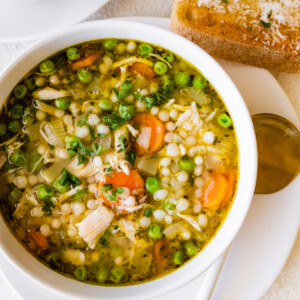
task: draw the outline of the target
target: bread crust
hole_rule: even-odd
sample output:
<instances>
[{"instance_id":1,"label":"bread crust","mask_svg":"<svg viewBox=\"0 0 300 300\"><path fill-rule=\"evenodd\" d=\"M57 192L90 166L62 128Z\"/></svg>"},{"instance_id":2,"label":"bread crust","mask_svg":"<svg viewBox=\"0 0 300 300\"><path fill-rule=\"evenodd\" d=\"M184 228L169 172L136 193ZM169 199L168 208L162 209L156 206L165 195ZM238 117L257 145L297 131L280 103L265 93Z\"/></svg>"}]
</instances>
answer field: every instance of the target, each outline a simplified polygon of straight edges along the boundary
<instances>
[{"instance_id":1,"label":"bread crust","mask_svg":"<svg viewBox=\"0 0 300 300\"><path fill-rule=\"evenodd\" d=\"M214 26L207 26L208 22L214 22L214 17L208 16L208 9L195 7L187 0L181 1L175 0L173 6L171 21L171 30L191 40L202 48L215 58L230 61L238 62L280 72L296 73L300 73L300 51L297 53L283 50L279 50L274 47L267 48L256 40L255 41L245 37L245 29L240 28L236 23L232 22L229 24L228 20L224 20L223 24L227 22L223 27L218 25ZM213 14L218 19L222 18L222 14ZM191 10L194 14L191 18Z\"/></svg>"}]
</instances>

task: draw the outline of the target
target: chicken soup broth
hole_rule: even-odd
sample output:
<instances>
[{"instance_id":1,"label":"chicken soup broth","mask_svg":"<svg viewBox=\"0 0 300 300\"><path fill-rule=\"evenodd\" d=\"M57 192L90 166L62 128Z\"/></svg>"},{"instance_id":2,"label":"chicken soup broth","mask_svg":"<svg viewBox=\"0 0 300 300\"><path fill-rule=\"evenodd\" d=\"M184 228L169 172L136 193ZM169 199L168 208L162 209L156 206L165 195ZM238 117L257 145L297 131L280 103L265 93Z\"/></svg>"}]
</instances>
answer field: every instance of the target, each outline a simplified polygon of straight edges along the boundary
<instances>
[{"instance_id":1,"label":"chicken soup broth","mask_svg":"<svg viewBox=\"0 0 300 300\"><path fill-rule=\"evenodd\" d=\"M226 107L213 87L199 71L179 56L165 49L139 41L108 39L76 45L60 52L42 62L23 78L14 89L3 106L0 119L1 211L14 235L32 255L51 268L64 275L86 282L98 284L123 285L139 283L153 279L175 270L198 254L213 237L224 220L233 200L238 174L238 150L234 126Z\"/></svg>"}]
</instances>

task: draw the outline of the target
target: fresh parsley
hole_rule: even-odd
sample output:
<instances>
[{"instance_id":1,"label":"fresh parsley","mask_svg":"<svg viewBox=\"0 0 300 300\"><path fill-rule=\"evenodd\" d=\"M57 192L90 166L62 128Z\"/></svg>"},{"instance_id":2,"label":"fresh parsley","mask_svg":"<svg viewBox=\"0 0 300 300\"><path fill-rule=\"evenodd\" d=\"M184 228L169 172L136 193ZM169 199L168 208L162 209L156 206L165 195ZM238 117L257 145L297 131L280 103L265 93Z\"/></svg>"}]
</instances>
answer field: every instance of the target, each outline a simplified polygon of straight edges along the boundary
<instances>
[{"instance_id":1,"label":"fresh parsley","mask_svg":"<svg viewBox=\"0 0 300 300\"><path fill-rule=\"evenodd\" d=\"M130 95L134 86L129 80L125 80L122 85L121 90L119 91L115 88L113 88L113 90L116 95L118 100L121 100L125 98Z\"/></svg>"},{"instance_id":2,"label":"fresh parsley","mask_svg":"<svg viewBox=\"0 0 300 300\"><path fill-rule=\"evenodd\" d=\"M125 120L121 118L116 115L116 112L111 113L113 114L109 114L102 117L103 122L109 126L112 130L116 130L117 129L121 126L126 123L126 120Z\"/></svg>"},{"instance_id":3,"label":"fresh parsley","mask_svg":"<svg viewBox=\"0 0 300 300\"><path fill-rule=\"evenodd\" d=\"M101 188L100 189L103 195L108 201L113 202L117 201L117 194L122 194L124 191L125 190L121 187L113 187L113 185L111 184L103 184L103 187ZM109 193L110 191L110 195Z\"/></svg>"},{"instance_id":4,"label":"fresh parsley","mask_svg":"<svg viewBox=\"0 0 300 300\"><path fill-rule=\"evenodd\" d=\"M145 215L143 216L150 217L154 210L154 208L149 208L145 210L144 214Z\"/></svg>"},{"instance_id":5,"label":"fresh parsley","mask_svg":"<svg viewBox=\"0 0 300 300\"><path fill-rule=\"evenodd\" d=\"M101 138L104 138L105 136L105 134L103 133L98 133L97 136Z\"/></svg>"},{"instance_id":6,"label":"fresh parsley","mask_svg":"<svg viewBox=\"0 0 300 300\"><path fill-rule=\"evenodd\" d=\"M125 154L125 159L130 163L133 165L134 165L136 158L136 151L126 151Z\"/></svg>"},{"instance_id":7,"label":"fresh parsley","mask_svg":"<svg viewBox=\"0 0 300 300\"><path fill-rule=\"evenodd\" d=\"M52 215L52 210L55 206L53 202L50 200L45 200L44 205L42 208L42 211L45 212L46 215L48 216Z\"/></svg>"},{"instance_id":8,"label":"fresh parsley","mask_svg":"<svg viewBox=\"0 0 300 300\"><path fill-rule=\"evenodd\" d=\"M65 168L61 171L59 179L61 185L63 186L67 185L71 185L73 187L79 186L80 185L80 181L79 181L78 177L77 177L71 173L66 169Z\"/></svg>"},{"instance_id":9,"label":"fresh parsley","mask_svg":"<svg viewBox=\"0 0 300 300\"><path fill-rule=\"evenodd\" d=\"M222 3L228 4L228 0L221 0L224 2Z\"/></svg>"},{"instance_id":10,"label":"fresh parsley","mask_svg":"<svg viewBox=\"0 0 300 300\"><path fill-rule=\"evenodd\" d=\"M270 10L270 12L268 13L268 17L269 19L272 15L272 10Z\"/></svg>"},{"instance_id":11,"label":"fresh parsley","mask_svg":"<svg viewBox=\"0 0 300 300\"><path fill-rule=\"evenodd\" d=\"M270 28L271 27L271 23L269 22L265 22L262 20L260 20L261 24L266 28Z\"/></svg>"},{"instance_id":12,"label":"fresh parsley","mask_svg":"<svg viewBox=\"0 0 300 300\"><path fill-rule=\"evenodd\" d=\"M87 117L85 116L78 121L76 123L78 127L82 127L83 125L87 124Z\"/></svg>"},{"instance_id":13,"label":"fresh parsley","mask_svg":"<svg viewBox=\"0 0 300 300\"><path fill-rule=\"evenodd\" d=\"M129 133L125 133L125 134L118 138L118 140L122 149L123 152L126 152L125 140L128 134Z\"/></svg>"}]
</instances>

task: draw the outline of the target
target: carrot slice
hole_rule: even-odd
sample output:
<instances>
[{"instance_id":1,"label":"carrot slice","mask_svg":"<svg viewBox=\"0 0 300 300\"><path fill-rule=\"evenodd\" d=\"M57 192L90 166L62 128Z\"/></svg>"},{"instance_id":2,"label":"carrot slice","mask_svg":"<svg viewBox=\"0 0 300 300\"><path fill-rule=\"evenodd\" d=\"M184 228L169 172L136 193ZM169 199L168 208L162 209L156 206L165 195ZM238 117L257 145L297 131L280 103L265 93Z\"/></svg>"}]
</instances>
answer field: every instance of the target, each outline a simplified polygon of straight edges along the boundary
<instances>
[{"instance_id":1,"label":"carrot slice","mask_svg":"<svg viewBox=\"0 0 300 300\"><path fill-rule=\"evenodd\" d=\"M96 52L95 52L74 62L70 65L72 70L75 71L81 68L87 67L91 65L99 58L100 54Z\"/></svg>"},{"instance_id":2,"label":"carrot slice","mask_svg":"<svg viewBox=\"0 0 300 300\"><path fill-rule=\"evenodd\" d=\"M228 181L224 175L220 173L214 172L209 179L204 188L203 199L202 203L204 208L219 208L225 198L228 188Z\"/></svg>"},{"instance_id":3,"label":"carrot slice","mask_svg":"<svg viewBox=\"0 0 300 300\"><path fill-rule=\"evenodd\" d=\"M163 240L159 240L155 242L154 247L154 257L157 264L157 269L158 267L159 272L163 271L167 266L168 259L165 257L166 251L166 249L162 249L166 244Z\"/></svg>"},{"instance_id":4,"label":"carrot slice","mask_svg":"<svg viewBox=\"0 0 300 300\"><path fill-rule=\"evenodd\" d=\"M234 171L232 170L230 170L225 173L228 182L227 191L225 196L220 206L221 207L225 206L228 201L229 201L232 196L234 192L234 186L236 181L236 177Z\"/></svg>"},{"instance_id":5,"label":"carrot slice","mask_svg":"<svg viewBox=\"0 0 300 300\"><path fill-rule=\"evenodd\" d=\"M147 130L142 130L142 128L148 128L151 129L146 132L150 132L150 139L149 143L143 143L139 142L139 136L135 145L138 154L146 154L144 153L150 154L158 150L163 146L165 129L164 130L164 126L161 121L158 120L155 116L148 114L139 114L134 117L133 122L133 123L137 124L140 130L140 132L144 132ZM144 146L147 144L149 146Z\"/></svg>"},{"instance_id":6,"label":"carrot slice","mask_svg":"<svg viewBox=\"0 0 300 300\"><path fill-rule=\"evenodd\" d=\"M43 236L40 232L33 229L31 231L30 229L28 233L30 237L33 240L39 248L43 250L47 249L49 247L47 239Z\"/></svg>"},{"instance_id":7,"label":"carrot slice","mask_svg":"<svg viewBox=\"0 0 300 300\"><path fill-rule=\"evenodd\" d=\"M112 208L116 208L121 205L120 200L114 201L109 201L103 194L101 190L104 184L110 184L114 187L126 187L130 190L131 194L134 194L134 192L139 191L137 196L141 197L145 194L143 194L144 185L144 181L137 171L135 170L130 170L129 175L127 175L123 172L116 172L107 176L99 180L98 185L98 194L106 205ZM122 213L128 213L125 209L119 212Z\"/></svg>"},{"instance_id":8,"label":"carrot slice","mask_svg":"<svg viewBox=\"0 0 300 300\"><path fill-rule=\"evenodd\" d=\"M144 77L146 79L150 81L153 81L155 76L155 74L152 68L149 66L145 64L140 62L136 62L131 66L131 70L138 73Z\"/></svg>"}]
</instances>

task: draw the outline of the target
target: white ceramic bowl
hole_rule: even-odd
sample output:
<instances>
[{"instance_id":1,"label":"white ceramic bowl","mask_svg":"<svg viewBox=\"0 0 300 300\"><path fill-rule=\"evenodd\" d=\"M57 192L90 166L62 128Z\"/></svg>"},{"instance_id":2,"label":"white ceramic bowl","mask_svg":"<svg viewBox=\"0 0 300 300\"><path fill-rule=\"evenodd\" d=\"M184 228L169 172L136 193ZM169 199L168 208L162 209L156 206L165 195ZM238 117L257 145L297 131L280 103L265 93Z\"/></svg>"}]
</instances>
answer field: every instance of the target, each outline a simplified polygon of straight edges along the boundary
<instances>
[{"instance_id":1,"label":"white ceramic bowl","mask_svg":"<svg viewBox=\"0 0 300 300\"><path fill-rule=\"evenodd\" d=\"M193 279L212 265L230 244L236 235L244 220L251 202L256 180L257 158L256 141L251 119L242 97L229 77L216 61L199 47L182 37L168 31L152 26L139 23L117 20L106 20L86 23L70 27L38 42L20 56L1 74L0 85L1 94L0 98L1 104L14 87L23 76L42 60L64 48L78 43L105 38L133 39L148 42L169 49L184 58L201 71L204 76L209 80L222 97L229 111L234 123L238 140L239 152L240 175L235 199L227 218L213 239L203 251L182 267L167 276L145 283L132 286L120 287L106 287L90 285L73 280L58 274L42 264L28 253L11 234L2 218L0 218L0 249L4 255L29 277L45 287L74 298L89 299L148 299L175 290Z\"/></svg>"}]
</instances>

